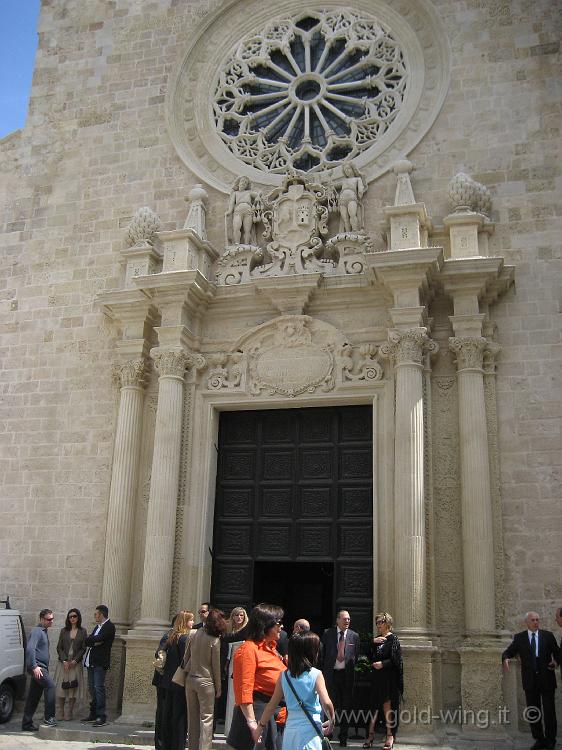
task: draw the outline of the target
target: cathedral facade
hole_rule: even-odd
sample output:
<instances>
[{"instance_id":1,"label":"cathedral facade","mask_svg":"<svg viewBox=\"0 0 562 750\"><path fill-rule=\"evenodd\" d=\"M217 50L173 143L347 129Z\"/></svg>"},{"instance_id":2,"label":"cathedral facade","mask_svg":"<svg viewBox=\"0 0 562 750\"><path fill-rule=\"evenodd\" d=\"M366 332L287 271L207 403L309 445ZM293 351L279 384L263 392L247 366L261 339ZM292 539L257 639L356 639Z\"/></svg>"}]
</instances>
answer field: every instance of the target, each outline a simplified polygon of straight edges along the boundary
<instances>
[{"instance_id":1,"label":"cathedral facade","mask_svg":"<svg viewBox=\"0 0 562 750\"><path fill-rule=\"evenodd\" d=\"M408 704L434 717L415 726L439 730L439 709L487 712L494 733L518 730L521 700L514 675L502 678L500 654L527 610L538 610L547 629L562 599L560 545L560 186L559 3L416 0L300 3L295 0L111 0L44 2L27 126L0 141L0 192L2 203L2 469L0 580L29 625L44 605L61 615L72 605L86 614L102 601L118 627L111 684L113 705L126 720L145 720L154 708L150 655L174 612L209 599L225 610L277 597L290 617L309 616L316 628L328 627L340 606L352 612L352 626L367 638L377 610L391 611L405 652Z\"/></svg>"}]
</instances>

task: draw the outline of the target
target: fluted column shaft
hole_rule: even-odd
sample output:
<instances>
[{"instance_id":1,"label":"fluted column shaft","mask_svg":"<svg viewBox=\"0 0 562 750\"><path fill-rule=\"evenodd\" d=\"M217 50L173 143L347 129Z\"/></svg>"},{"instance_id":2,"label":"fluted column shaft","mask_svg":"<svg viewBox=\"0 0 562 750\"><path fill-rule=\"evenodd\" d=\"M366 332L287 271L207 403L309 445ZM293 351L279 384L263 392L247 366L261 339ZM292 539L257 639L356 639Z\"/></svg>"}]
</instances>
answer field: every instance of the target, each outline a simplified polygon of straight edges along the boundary
<instances>
[{"instance_id":1,"label":"fluted column shaft","mask_svg":"<svg viewBox=\"0 0 562 750\"><path fill-rule=\"evenodd\" d=\"M395 424L394 535L395 604L396 618L401 631L425 632L427 624L426 538L425 525L423 369L423 353L426 348L435 346L427 337L422 328L391 333L389 343L381 348L384 355L393 359L395 367Z\"/></svg>"},{"instance_id":2,"label":"fluted column shaft","mask_svg":"<svg viewBox=\"0 0 562 750\"><path fill-rule=\"evenodd\" d=\"M158 402L154 438L154 446L147 521L140 621L136 624L142 627L161 627L169 623L170 598L174 552L177 500L181 453L181 444L184 380L184 372L190 360L188 353L180 351L165 351L155 355L155 363L159 371Z\"/></svg>"},{"instance_id":3,"label":"fluted column shaft","mask_svg":"<svg viewBox=\"0 0 562 750\"><path fill-rule=\"evenodd\" d=\"M457 356L461 482L462 526L466 625L468 630L491 633L495 628L495 606L493 524L487 427L482 363L487 341L482 337L459 337L449 339L449 347Z\"/></svg>"},{"instance_id":4,"label":"fluted column shaft","mask_svg":"<svg viewBox=\"0 0 562 750\"><path fill-rule=\"evenodd\" d=\"M114 448L107 526L102 599L109 607L112 619L117 624L127 624L129 620L130 583L132 575L133 535L141 440L143 400L143 380L145 364L143 359L127 362L117 370L121 385L120 400Z\"/></svg>"}]
</instances>

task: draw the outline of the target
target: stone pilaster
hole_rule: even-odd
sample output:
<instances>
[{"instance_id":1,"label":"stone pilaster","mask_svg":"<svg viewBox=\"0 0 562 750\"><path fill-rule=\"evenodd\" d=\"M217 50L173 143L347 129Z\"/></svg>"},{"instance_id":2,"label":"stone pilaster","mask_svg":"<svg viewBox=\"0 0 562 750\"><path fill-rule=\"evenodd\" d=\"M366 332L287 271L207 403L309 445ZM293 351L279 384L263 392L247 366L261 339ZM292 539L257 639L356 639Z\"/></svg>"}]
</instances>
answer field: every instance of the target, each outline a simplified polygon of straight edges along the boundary
<instances>
[{"instance_id":1,"label":"stone pilaster","mask_svg":"<svg viewBox=\"0 0 562 750\"><path fill-rule=\"evenodd\" d=\"M450 338L449 348L456 354L457 360L461 478L461 503L466 626L467 632L492 633L495 629L494 551L487 422L484 396L483 355L488 343L484 337L466 336Z\"/></svg>"},{"instance_id":2,"label":"stone pilaster","mask_svg":"<svg viewBox=\"0 0 562 750\"><path fill-rule=\"evenodd\" d=\"M154 353L154 361L159 373L158 403L156 418L151 481L148 510L141 606L141 616L136 628L161 629L169 625L170 600L173 564L178 486L180 466L184 379L185 369L194 361L186 351L165 351Z\"/></svg>"},{"instance_id":3,"label":"stone pilaster","mask_svg":"<svg viewBox=\"0 0 562 750\"><path fill-rule=\"evenodd\" d=\"M395 616L401 633L426 635L427 625L427 593L424 464L423 350L436 350L437 345L428 338L423 327L400 332L394 331L389 334L389 342L381 347L381 354L394 360L396 409L395 420L395 466L394 489L395 515L394 559L395 577Z\"/></svg>"},{"instance_id":4,"label":"stone pilaster","mask_svg":"<svg viewBox=\"0 0 562 750\"><path fill-rule=\"evenodd\" d=\"M125 625L129 623L129 610L130 584L132 575L133 535L141 440L143 400L144 396L143 389L145 370L145 360L141 358L127 362L115 369L121 385L120 400L113 456L112 473L107 524L104 572L102 598L110 609L112 620L118 625Z\"/></svg>"}]
</instances>

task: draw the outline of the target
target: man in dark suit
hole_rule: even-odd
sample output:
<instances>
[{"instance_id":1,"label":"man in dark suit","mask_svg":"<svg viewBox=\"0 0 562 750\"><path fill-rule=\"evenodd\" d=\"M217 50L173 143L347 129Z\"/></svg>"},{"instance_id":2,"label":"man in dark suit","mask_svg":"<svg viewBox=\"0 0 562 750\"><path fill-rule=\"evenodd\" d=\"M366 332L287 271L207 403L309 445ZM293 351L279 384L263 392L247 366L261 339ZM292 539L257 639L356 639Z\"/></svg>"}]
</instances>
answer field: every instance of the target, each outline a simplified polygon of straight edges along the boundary
<instances>
[{"instance_id":1,"label":"man in dark suit","mask_svg":"<svg viewBox=\"0 0 562 750\"><path fill-rule=\"evenodd\" d=\"M201 620L194 627L194 629L199 629L203 627L206 622L211 606L210 602L204 602L199 605L198 614Z\"/></svg>"},{"instance_id":2,"label":"man in dark suit","mask_svg":"<svg viewBox=\"0 0 562 750\"><path fill-rule=\"evenodd\" d=\"M535 612L527 612L525 619L527 629L515 635L513 641L501 655L505 671L509 670L509 659L519 655L521 666L522 685L525 692L527 708L527 719L530 723L532 735L535 742L531 750L539 750L543 748L554 748L556 741L557 724L554 697L556 687L555 666L560 663L560 651L554 636L550 631L539 629L539 615Z\"/></svg>"},{"instance_id":3,"label":"man in dark suit","mask_svg":"<svg viewBox=\"0 0 562 750\"><path fill-rule=\"evenodd\" d=\"M339 743L342 747L347 746L348 722L347 712L353 708L353 693L355 677L355 666L359 653L360 640L358 634L349 628L351 619L348 610L339 610L336 617L336 626L325 630L322 637L322 670L330 697L333 703L340 726Z\"/></svg>"},{"instance_id":4,"label":"man in dark suit","mask_svg":"<svg viewBox=\"0 0 562 750\"><path fill-rule=\"evenodd\" d=\"M94 614L96 625L93 631L85 640L87 648L84 660L84 665L88 670L88 683L91 700L89 715L84 721L93 721L93 727L101 727L107 723L105 677L110 665L111 647L115 637L115 626L108 618L108 607L102 604L97 607Z\"/></svg>"}]
</instances>

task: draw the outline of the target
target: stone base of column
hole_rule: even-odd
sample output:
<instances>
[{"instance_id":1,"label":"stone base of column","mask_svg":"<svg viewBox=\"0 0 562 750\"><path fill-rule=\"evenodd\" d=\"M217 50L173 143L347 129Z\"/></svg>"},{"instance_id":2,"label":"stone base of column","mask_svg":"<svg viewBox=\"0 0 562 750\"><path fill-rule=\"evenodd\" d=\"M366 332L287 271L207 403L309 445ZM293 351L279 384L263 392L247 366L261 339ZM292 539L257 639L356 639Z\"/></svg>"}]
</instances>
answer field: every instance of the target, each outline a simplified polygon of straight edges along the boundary
<instances>
[{"instance_id":1,"label":"stone base of column","mask_svg":"<svg viewBox=\"0 0 562 750\"><path fill-rule=\"evenodd\" d=\"M122 712L118 722L138 725L144 722L153 722L155 717L156 703L156 688L151 684L154 672L152 664L155 651L162 636L167 628L162 628L162 630L149 632L130 630L124 638L126 650L126 661L124 679L122 703Z\"/></svg>"},{"instance_id":2,"label":"stone base of column","mask_svg":"<svg viewBox=\"0 0 562 750\"><path fill-rule=\"evenodd\" d=\"M404 700L400 707L400 718L399 735L408 735L409 739L434 734L435 728L433 717L435 713L435 688L438 683L437 668L437 649L426 635L412 633L407 636L399 634L403 655L405 680L404 689Z\"/></svg>"},{"instance_id":3,"label":"stone base of column","mask_svg":"<svg viewBox=\"0 0 562 750\"><path fill-rule=\"evenodd\" d=\"M117 633L111 649L111 665L106 674L106 682L105 680L107 694L106 696L107 706L110 712L118 714L121 710L125 669L125 644L123 632L119 632L119 627L117 627Z\"/></svg>"},{"instance_id":4,"label":"stone base of column","mask_svg":"<svg viewBox=\"0 0 562 750\"><path fill-rule=\"evenodd\" d=\"M503 699L502 684L501 654L503 650L498 638L493 636L483 637L472 636L466 638L459 650L461 665L462 734L466 737L485 738L491 741L507 737L513 718Z\"/></svg>"}]
</instances>

